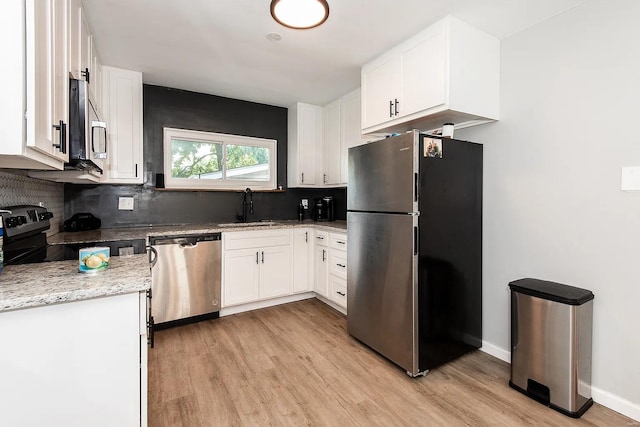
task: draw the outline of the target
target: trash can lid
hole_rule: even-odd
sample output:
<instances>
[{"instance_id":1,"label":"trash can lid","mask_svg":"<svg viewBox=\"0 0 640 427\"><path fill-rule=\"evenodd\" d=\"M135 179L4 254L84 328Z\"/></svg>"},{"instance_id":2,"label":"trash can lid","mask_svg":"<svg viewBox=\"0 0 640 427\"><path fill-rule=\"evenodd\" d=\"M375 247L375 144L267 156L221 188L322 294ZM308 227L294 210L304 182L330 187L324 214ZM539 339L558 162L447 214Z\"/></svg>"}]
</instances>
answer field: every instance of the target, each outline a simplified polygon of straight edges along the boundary
<instances>
[{"instance_id":1,"label":"trash can lid","mask_svg":"<svg viewBox=\"0 0 640 427\"><path fill-rule=\"evenodd\" d=\"M524 278L508 283L511 290L521 293L569 305L581 305L593 299L595 294L588 290L554 282L530 278Z\"/></svg>"}]
</instances>

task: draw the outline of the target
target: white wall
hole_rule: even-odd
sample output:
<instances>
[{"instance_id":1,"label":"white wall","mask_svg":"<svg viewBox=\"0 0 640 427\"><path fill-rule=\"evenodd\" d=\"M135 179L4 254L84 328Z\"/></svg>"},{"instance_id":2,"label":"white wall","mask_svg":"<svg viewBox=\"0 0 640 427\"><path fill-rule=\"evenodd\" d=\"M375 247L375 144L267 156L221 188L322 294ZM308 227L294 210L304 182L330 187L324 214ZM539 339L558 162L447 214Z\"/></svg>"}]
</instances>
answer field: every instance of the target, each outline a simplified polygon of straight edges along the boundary
<instances>
[{"instance_id":1,"label":"white wall","mask_svg":"<svg viewBox=\"0 0 640 427\"><path fill-rule=\"evenodd\" d=\"M594 309L592 381L594 400L640 420L640 192L621 192L620 187L621 166L640 165L640 0L592 0L502 41L501 121L456 132L456 137L484 143L484 302L484 339L494 351L509 356L509 303L508 282L523 277L546 279L589 289L595 293Z\"/></svg>"}]
</instances>

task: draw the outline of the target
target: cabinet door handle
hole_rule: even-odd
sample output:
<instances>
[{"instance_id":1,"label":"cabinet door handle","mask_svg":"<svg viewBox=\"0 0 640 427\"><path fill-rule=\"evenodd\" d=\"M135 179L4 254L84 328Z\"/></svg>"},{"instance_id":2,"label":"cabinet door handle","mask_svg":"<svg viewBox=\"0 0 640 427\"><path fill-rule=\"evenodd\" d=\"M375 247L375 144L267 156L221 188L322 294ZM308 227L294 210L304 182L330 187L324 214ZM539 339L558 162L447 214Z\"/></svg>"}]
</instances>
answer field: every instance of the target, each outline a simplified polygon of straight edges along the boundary
<instances>
[{"instance_id":1,"label":"cabinet door handle","mask_svg":"<svg viewBox=\"0 0 640 427\"><path fill-rule=\"evenodd\" d=\"M262 263L264 263L264 251L261 252L262 259Z\"/></svg>"},{"instance_id":2,"label":"cabinet door handle","mask_svg":"<svg viewBox=\"0 0 640 427\"><path fill-rule=\"evenodd\" d=\"M135 176L137 179L138 175L138 165L136 162L135 167Z\"/></svg>"},{"instance_id":3,"label":"cabinet door handle","mask_svg":"<svg viewBox=\"0 0 640 427\"><path fill-rule=\"evenodd\" d=\"M86 69L83 71L81 71L81 75L84 77L87 84L90 84L90 72L88 68L84 68Z\"/></svg>"},{"instance_id":4,"label":"cabinet door handle","mask_svg":"<svg viewBox=\"0 0 640 427\"><path fill-rule=\"evenodd\" d=\"M54 129L58 130L59 132L59 143L57 144L53 144L53 148L54 147L58 148L61 153L65 154L66 152L66 125L64 121L60 120L58 125L52 125Z\"/></svg>"},{"instance_id":5,"label":"cabinet door handle","mask_svg":"<svg viewBox=\"0 0 640 427\"><path fill-rule=\"evenodd\" d=\"M155 330L154 319L152 315L152 293L151 289L146 291L147 301L148 312L147 313L147 344L152 348L154 348L154 334Z\"/></svg>"},{"instance_id":6,"label":"cabinet door handle","mask_svg":"<svg viewBox=\"0 0 640 427\"><path fill-rule=\"evenodd\" d=\"M395 115L397 116L399 114L399 110L398 107L399 103L397 99L395 99Z\"/></svg>"},{"instance_id":7,"label":"cabinet door handle","mask_svg":"<svg viewBox=\"0 0 640 427\"><path fill-rule=\"evenodd\" d=\"M304 172L302 172L301 175L301 182L304 183Z\"/></svg>"},{"instance_id":8,"label":"cabinet door handle","mask_svg":"<svg viewBox=\"0 0 640 427\"><path fill-rule=\"evenodd\" d=\"M342 268L344 268L347 266L339 263L338 263L336 265Z\"/></svg>"},{"instance_id":9,"label":"cabinet door handle","mask_svg":"<svg viewBox=\"0 0 640 427\"><path fill-rule=\"evenodd\" d=\"M257 250L256 255L256 264L259 264L259 253Z\"/></svg>"},{"instance_id":10,"label":"cabinet door handle","mask_svg":"<svg viewBox=\"0 0 640 427\"><path fill-rule=\"evenodd\" d=\"M325 255L325 251L323 248L322 253L322 261L324 262L326 259Z\"/></svg>"},{"instance_id":11,"label":"cabinet door handle","mask_svg":"<svg viewBox=\"0 0 640 427\"><path fill-rule=\"evenodd\" d=\"M326 185L327 179L327 174L325 174L327 173L323 174L323 183L325 183Z\"/></svg>"},{"instance_id":12,"label":"cabinet door handle","mask_svg":"<svg viewBox=\"0 0 640 427\"><path fill-rule=\"evenodd\" d=\"M338 291L336 291L336 293L344 297L345 295L345 293Z\"/></svg>"},{"instance_id":13,"label":"cabinet door handle","mask_svg":"<svg viewBox=\"0 0 640 427\"><path fill-rule=\"evenodd\" d=\"M305 242L308 242L308 232L305 232Z\"/></svg>"}]
</instances>

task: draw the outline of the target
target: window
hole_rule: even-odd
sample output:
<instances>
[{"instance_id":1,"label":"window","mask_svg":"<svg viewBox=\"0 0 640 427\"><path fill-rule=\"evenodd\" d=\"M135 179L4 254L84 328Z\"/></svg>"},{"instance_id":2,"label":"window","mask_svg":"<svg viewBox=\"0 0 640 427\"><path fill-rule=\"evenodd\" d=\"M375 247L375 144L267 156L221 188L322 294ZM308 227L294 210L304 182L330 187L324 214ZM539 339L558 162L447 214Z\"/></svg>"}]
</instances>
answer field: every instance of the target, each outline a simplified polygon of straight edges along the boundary
<instances>
[{"instance_id":1,"label":"window","mask_svg":"<svg viewBox=\"0 0 640 427\"><path fill-rule=\"evenodd\" d=\"M277 170L277 141L275 140L215 133L171 128L164 128L164 167L166 188L187 189L234 189L243 190L248 187L255 189L275 189Z\"/></svg>"}]
</instances>

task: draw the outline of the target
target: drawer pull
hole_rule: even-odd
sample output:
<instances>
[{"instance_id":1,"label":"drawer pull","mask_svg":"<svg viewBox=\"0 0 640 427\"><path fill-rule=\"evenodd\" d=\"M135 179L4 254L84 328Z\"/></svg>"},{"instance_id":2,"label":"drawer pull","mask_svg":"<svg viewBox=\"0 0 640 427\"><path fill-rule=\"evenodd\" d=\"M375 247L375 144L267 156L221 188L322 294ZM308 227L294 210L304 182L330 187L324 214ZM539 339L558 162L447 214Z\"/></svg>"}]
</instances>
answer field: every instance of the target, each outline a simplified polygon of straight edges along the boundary
<instances>
[{"instance_id":1,"label":"drawer pull","mask_svg":"<svg viewBox=\"0 0 640 427\"><path fill-rule=\"evenodd\" d=\"M324 240L324 237L322 236L316 236L317 239Z\"/></svg>"},{"instance_id":2,"label":"drawer pull","mask_svg":"<svg viewBox=\"0 0 640 427\"><path fill-rule=\"evenodd\" d=\"M347 294L344 293L339 291L336 291L336 293L343 297Z\"/></svg>"},{"instance_id":3,"label":"drawer pull","mask_svg":"<svg viewBox=\"0 0 640 427\"><path fill-rule=\"evenodd\" d=\"M343 245L347 243L346 242L337 240L336 243Z\"/></svg>"},{"instance_id":4,"label":"drawer pull","mask_svg":"<svg viewBox=\"0 0 640 427\"><path fill-rule=\"evenodd\" d=\"M347 266L339 263L335 264L339 267L344 268Z\"/></svg>"}]
</instances>

